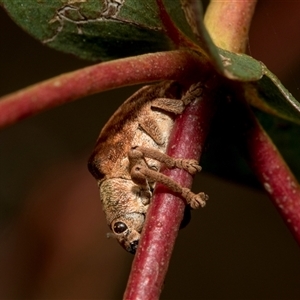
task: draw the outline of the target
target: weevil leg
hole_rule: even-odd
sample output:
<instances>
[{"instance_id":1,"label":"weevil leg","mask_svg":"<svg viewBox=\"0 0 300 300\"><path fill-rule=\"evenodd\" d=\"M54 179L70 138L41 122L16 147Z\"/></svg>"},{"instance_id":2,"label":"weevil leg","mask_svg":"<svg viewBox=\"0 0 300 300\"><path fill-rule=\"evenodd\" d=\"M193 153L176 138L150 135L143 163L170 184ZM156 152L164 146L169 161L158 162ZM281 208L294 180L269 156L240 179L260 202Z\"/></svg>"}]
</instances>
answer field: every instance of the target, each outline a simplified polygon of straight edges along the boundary
<instances>
[{"instance_id":1,"label":"weevil leg","mask_svg":"<svg viewBox=\"0 0 300 300\"><path fill-rule=\"evenodd\" d=\"M155 144L161 145L165 143L165 139L164 136L159 129L159 126L156 120L154 115L146 113L141 115L143 116L137 119L140 127L157 143ZM163 98L157 98L151 101L151 109L158 109L163 111L169 113L177 115L181 114L185 108L185 102L179 99Z\"/></svg>"},{"instance_id":2,"label":"weevil leg","mask_svg":"<svg viewBox=\"0 0 300 300\"><path fill-rule=\"evenodd\" d=\"M134 152L131 152L130 150L131 156L130 154L128 155L129 161L129 169L130 171L137 165L147 168L149 168L149 167L146 162L142 153L138 151ZM131 176L132 179L134 183L135 183L140 187L142 192L144 192L149 199L152 197L152 194L148 179L146 177L140 176L133 177ZM149 203L144 203L147 204Z\"/></svg>"},{"instance_id":3,"label":"weevil leg","mask_svg":"<svg viewBox=\"0 0 300 300\"><path fill-rule=\"evenodd\" d=\"M184 111L185 105L185 104L181 99L161 98L157 98L153 100L151 104L151 108L154 108L162 110L170 113L174 113L176 115L180 114Z\"/></svg>"},{"instance_id":4,"label":"weevil leg","mask_svg":"<svg viewBox=\"0 0 300 300\"><path fill-rule=\"evenodd\" d=\"M146 114L142 117L144 118L139 118L138 122L141 129L154 140L157 145L163 145L165 141L164 137L162 133L159 129L159 126L156 121L155 118L150 115L151 116L147 116Z\"/></svg>"},{"instance_id":5,"label":"weevil leg","mask_svg":"<svg viewBox=\"0 0 300 300\"><path fill-rule=\"evenodd\" d=\"M130 152L128 154L129 160L134 161L135 157L139 157L140 159L144 157L146 157L154 159L166 165L166 167L170 169L175 168L183 169L187 171L192 175L193 175L197 172L201 171L201 167L199 166L197 161L193 159L189 159L175 158L169 156L165 154L160 151L153 148L150 148L139 146L132 148Z\"/></svg>"},{"instance_id":6,"label":"weevil leg","mask_svg":"<svg viewBox=\"0 0 300 300\"><path fill-rule=\"evenodd\" d=\"M163 184L168 187L172 191L181 195L185 199L187 203L191 208L196 209L200 207L204 207L208 198L206 194L202 192L198 194L194 194L190 189L183 187L167 176L158 172L152 170L145 166L141 164L136 164L131 170L131 176L134 182L136 180L138 181L144 179L151 181L159 182Z\"/></svg>"},{"instance_id":7,"label":"weevil leg","mask_svg":"<svg viewBox=\"0 0 300 300\"><path fill-rule=\"evenodd\" d=\"M204 88L202 83L195 83L190 86L188 90L182 98L182 100L185 106L189 104L189 103L193 101L197 98L201 97L201 96L203 92L203 88Z\"/></svg>"},{"instance_id":8,"label":"weevil leg","mask_svg":"<svg viewBox=\"0 0 300 300\"><path fill-rule=\"evenodd\" d=\"M188 90L183 96L181 99L159 98L153 100L151 104L152 109L153 108L158 108L163 110L169 112L176 114L181 114L187 105L197 98L198 98L202 95L203 89L203 84L201 83L195 83L190 86Z\"/></svg>"}]
</instances>

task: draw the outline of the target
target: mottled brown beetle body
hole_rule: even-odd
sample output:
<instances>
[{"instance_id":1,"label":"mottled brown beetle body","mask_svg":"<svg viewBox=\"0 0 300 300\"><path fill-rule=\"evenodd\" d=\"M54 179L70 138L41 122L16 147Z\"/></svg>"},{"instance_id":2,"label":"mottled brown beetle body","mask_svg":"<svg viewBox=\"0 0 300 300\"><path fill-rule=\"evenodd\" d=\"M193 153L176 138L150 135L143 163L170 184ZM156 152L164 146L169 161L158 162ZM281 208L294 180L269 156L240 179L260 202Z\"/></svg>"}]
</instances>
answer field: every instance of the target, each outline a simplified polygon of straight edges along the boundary
<instances>
[{"instance_id":1,"label":"mottled brown beetle body","mask_svg":"<svg viewBox=\"0 0 300 300\"><path fill-rule=\"evenodd\" d=\"M155 85L143 87L127 100L112 116L102 130L97 141L96 146L89 160L89 170L98 181L101 199L108 224L119 242L128 252L135 253L147 211L155 184L158 180L174 191L182 195L193 208L204 206L207 197L203 192L195 196L189 189L183 188L167 177L159 173L162 162L169 168L177 167L182 168L193 174L201 169L195 160L171 158L165 154L171 130L173 126L175 116L182 113L188 103L201 95L202 91L199 85L193 85L185 94L177 82L166 81Z\"/></svg>"}]
</instances>

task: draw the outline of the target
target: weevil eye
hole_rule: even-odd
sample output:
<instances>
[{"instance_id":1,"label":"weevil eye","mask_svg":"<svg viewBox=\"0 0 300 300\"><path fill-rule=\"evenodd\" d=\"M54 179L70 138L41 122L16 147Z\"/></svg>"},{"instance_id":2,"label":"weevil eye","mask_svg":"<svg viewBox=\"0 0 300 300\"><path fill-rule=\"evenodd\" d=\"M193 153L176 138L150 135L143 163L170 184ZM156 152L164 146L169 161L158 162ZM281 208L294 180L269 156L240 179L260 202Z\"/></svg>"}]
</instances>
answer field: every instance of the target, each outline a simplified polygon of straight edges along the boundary
<instances>
[{"instance_id":1,"label":"weevil eye","mask_svg":"<svg viewBox=\"0 0 300 300\"><path fill-rule=\"evenodd\" d=\"M126 224L122 222L116 222L113 227L113 229L114 233L119 234L120 234L127 230L128 228Z\"/></svg>"}]
</instances>

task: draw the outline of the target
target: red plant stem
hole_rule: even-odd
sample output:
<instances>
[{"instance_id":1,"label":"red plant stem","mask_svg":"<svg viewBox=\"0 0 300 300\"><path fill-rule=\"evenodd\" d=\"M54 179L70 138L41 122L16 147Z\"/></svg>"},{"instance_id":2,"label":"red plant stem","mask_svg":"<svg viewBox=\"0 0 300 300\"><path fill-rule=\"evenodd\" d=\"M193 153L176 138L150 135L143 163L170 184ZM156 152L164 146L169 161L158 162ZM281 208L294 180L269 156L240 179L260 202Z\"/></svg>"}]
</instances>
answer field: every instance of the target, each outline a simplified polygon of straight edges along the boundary
<instances>
[{"instance_id":1,"label":"red plant stem","mask_svg":"<svg viewBox=\"0 0 300 300\"><path fill-rule=\"evenodd\" d=\"M236 128L238 128L239 144L242 148L251 167L272 201L300 246L300 188L299 184L275 146L267 134L259 123L247 103L238 102L234 115L238 112L239 116L237 120Z\"/></svg>"},{"instance_id":2,"label":"red plant stem","mask_svg":"<svg viewBox=\"0 0 300 300\"><path fill-rule=\"evenodd\" d=\"M147 213L147 216L139 246L133 262L131 271L126 290L124 295L124 299L154 300L159 298L173 248L183 216L185 205L183 200L169 191L163 186L158 184L156 188L154 197ZM216 98L212 96L213 89L208 89L200 99L189 106L182 115L177 118L175 124L169 143L168 154L173 157L180 157L198 159L201 155L206 137L210 127L211 120L215 110ZM165 170L163 173L176 181L183 186L190 188L192 183L192 176L183 170L175 169L173 170Z\"/></svg>"},{"instance_id":3,"label":"red plant stem","mask_svg":"<svg viewBox=\"0 0 300 300\"><path fill-rule=\"evenodd\" d=\"M88 95L118 87L166 79L173 79L186 78L187 81L201 68L203 74L205 74L205 62L203 62L201 57L188 51L169 51L149 54L102 63L61 75L6 96L0 98L0 128L4 127L48 109L61 105Z\"/></svg>"}]
</instances>

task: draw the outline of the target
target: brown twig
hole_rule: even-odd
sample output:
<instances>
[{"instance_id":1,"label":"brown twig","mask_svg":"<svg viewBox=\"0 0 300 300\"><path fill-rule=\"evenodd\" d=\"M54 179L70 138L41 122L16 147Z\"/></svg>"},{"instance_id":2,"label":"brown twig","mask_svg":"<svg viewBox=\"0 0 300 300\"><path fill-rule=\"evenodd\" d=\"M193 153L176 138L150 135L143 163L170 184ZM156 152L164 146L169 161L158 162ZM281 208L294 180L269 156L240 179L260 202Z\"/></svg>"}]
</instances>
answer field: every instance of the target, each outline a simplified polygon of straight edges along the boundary
<instances>
[{"instance_id":1,"label":"brown twig","mask_svg":"<svg viewBox=\"0 0 300 300\"><path fill-rule=\"evenodd\" d=\"M133 262L132 268L124 296L124 299L136 299L149 300L158 299L160 294L175 241L183 215L185 204L183 200L169 191L163 186L158 184L156 188L154 197L147 213L146 221L143 232L137 252ZM177 118L171 138L169 142L168 155L176 157L199 159L202 152L205 141L215 109L216 99L213 86L208 86L203 95L200 99L189 106L180 117ZM162 172L183 186L190 188L192 183L192 176L183 170L176 169L172 170L166 170Z\"/></svg>"},{"instance_id":2,"label":"brown twig","mask_svg":"<svg viewBox=\"0 0 300 300\"><path fill-rule=\"evenodd\" d=\"M203 75L205 73L205 63L200 56L194 54L188 51L169 51L149 54L102 63L81 69L76 71L61 75L6 96L0 98L0 128L4 127L19 121L25 118L46 110L95 93L119 87L165 79L177 79L186 77L187 81L201 67Z\"/></svg>"}]
</instances>

